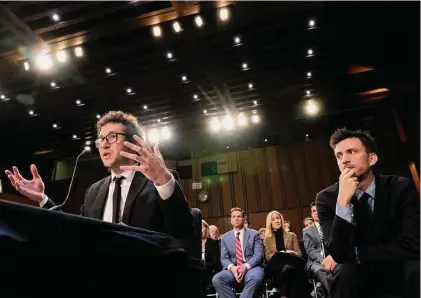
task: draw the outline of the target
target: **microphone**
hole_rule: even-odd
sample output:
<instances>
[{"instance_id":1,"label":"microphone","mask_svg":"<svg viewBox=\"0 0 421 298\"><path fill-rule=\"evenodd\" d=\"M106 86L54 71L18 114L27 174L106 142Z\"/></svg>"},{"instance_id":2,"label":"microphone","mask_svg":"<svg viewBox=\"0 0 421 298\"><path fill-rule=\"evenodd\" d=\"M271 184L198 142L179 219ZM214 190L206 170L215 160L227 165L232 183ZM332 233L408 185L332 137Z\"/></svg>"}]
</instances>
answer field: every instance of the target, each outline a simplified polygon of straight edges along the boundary
<instances>
[{"instance_id":1,"label":"microphone","mask_svg":"<svg viewBox=\"0 0 421 298\"><path fill-rule=\"evenodd\" d=\"M51 207L49 210L58 210L62 208L66 203L69 197L72 187L74 178L78 163L80 157L87 152L90 152L90 147L86 146L83 151L77 156L74 168L69 187L68 192L62 204Z\"/></svg>"}]
</instances>

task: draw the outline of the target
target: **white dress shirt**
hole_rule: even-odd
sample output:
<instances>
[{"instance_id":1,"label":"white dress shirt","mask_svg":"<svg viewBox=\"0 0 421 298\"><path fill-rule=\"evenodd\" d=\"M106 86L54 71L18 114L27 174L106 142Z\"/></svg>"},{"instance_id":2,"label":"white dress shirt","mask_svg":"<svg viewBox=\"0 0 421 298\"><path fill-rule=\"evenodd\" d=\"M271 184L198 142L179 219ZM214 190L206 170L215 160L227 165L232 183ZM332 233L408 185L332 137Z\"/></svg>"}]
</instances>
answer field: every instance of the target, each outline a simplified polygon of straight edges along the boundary
<instances>
[{"instance_id":1,"label":"white dress shirt","mask_svg":"<svg viewBox=\"0 0 421 298\"><path fill-rule=\"evenodd\" d=\"M239 237L240 242L242 250L243 260L243 264L247 267L248 271L251 267L247 262L246 264L245 256L245 252L243 243L244 233L244 228L243 228L239 231L233 230L234 236L234 245L236 240L237 234L237 232L240 232ZM231 266L235 265L234 264L230 264L227 268L229 270L230 270Z\"/></svg>"},{"instance_id":2,"label":"white dress shirt","mask_svg":"<svg viewBox=\"0 0 421 298\"><path fill-rule=\"evenodd\" d=\"M121 195L120 218L121 220L129 190L135 174L135 171L125 171L118 176L123 176L126 178L121 180ZM112 174L111 177L111 182L108 191L108 195L106 199L104 212L103 215L103 220L108 222L112 222L113 212L113 195L115 186L114 177L118 175ZM173 193L175 189L175 178L171 173L171 179L167 184L163 185L158 185L154 184L160 197L164 200L168 199ZM45 195L43 200L40 205L42 207L47 203L49 198Z\"/></svg>"}]
</instances>

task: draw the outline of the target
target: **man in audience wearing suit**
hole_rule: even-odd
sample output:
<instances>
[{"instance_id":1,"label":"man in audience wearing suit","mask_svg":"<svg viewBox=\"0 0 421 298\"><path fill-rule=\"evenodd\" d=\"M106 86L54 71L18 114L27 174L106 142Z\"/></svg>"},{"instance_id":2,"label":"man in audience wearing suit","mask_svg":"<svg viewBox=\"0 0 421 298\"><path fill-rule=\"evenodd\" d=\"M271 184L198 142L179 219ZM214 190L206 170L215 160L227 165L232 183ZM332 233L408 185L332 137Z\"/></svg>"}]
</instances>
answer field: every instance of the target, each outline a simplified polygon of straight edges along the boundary
<instances>
[{"instance_id":1,"label":"man in audience wearing suit","mask_svg":"<svg viewBox=\"0 0 421 298\"><path fill-rule=\"evenodd\" d=\"M240 298L252 297L261 284L264 276L262 265L264 257L264 250L262 242L257 231L250 229L244 228L245 215L243 210L239 208L233 208L231 211L231 223L234 229L224 234L221 240L221 262L223 267L222 271L215 275L212 281L216 291L220 298L236 298L232 288L236 288L236 285L243 283L244 285Z\"/></svg>"},{"instance_id":2,"label":"man in audience wearing suit","mask_svg":"<svg viewBox=\"0 0 421 298\"><path fill-rule=\"evenodd\" d=\"M110 111L97 121L97 132L98 138L95 143L103 163L106 168L110 169L111 175L90 186L86 192L84 203L81 209L81 215L111 222L119 223L169 234L177 238L187 237L191 234L193 226L193 220L190 208L182 190L173 174L166 166L157 144L152 150L144 140L144 133L135 116L119 111ZM23 178L15 166L12 171L6 170L7 175L15 189L28 198L40 204L41 207L48 208L55 205L44 193L44 185L35 165L31 165L32 181Z\"/></svg>"},{"instance_id":3,"label":"man in audience wearing suit","mask_svg":"<svg viewBox=\"0 0 421 298\"><path fill-rule=\"evenodd\" d=\"M413 266L418 270L410 271L411 275L418 275L418 279L414 278L418 284L410 284L404 273L408 273L409 266L419 261L420 204L418 195L409 179L397 176L374 175L372 168L376 163L378 159L376 146L373 138L368 132L360 131L354 131L343 128L336 131L331 136L330 143L335 155L340 172L339 182L329 187L317 194L316 205L325 242L325 253L330 254L338 264L331 266L333 270L332 274L328 273L330 282L330 293L333 298L401 296L406 289L408 295L414 295L413 291L419 291L419 266Z\"/></svg>"},{"instance_id":4,"label":"man in audience wearing suit","mask_svg":"<svg viewBox=\"0 0 421 298\"><path fill-rule=\"evenodd\" d=\"M329 286L327 281L326 272L331 270L332 266L336 265L333 259L330 255L325 258L325 255L323 243L323 236L320 225L316 206L314 201L310 206L311 212L311 216L314 222L313 224L303 229L303 238L304 246L307 256L307 262L305 268L306 271L312 272L316 279L318 281L323 285L324 289L328 290Z\"/></svg>"}]
</instances>

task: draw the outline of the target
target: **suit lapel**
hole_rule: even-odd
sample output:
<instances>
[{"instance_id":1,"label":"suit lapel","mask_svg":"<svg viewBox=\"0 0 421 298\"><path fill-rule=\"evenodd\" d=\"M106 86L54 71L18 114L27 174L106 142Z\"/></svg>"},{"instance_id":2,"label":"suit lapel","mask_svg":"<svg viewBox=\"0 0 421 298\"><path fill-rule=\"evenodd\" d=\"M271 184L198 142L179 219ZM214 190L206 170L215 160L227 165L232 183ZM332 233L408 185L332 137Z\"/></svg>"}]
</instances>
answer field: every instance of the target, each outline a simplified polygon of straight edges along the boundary
<instances>
[{"instance_id":1,"label":"suit lapel","mask_svg":"<svg viewBox=\"0 0 421 298\"><path fill-rule=\"evenodd\" d=\"M373 219L374 232L376 237L379 233L387 216L387 211L389 203L390 195L390 189L385 187L385 179L379 175L375 175L375 196L374 200Z\"/></svg>"},{"instance_id":2,"label":"suit lapel","mask_svg":"<svg viewBox=\"0 0 421 298\"><path fill-rule=\"evenodd\" d=\"M288 250L287 246L288 248L289 237L290 237L289 233L288 233L283 230L283 235L284 241L285 251ZM275 247L276 245L276 239L275 241ZM278 248L277 250L279 250Z\"/></svg>"},{"instance_id":3,"label":"suit lapel","mask_svg":"<svg viewBox=\"0 0 421 298\"><path fill-rule=\"evenodd\" d=\"M135 200L138 195L143 189L148 181L148 180L145 176L138 172L136 172L134 176L131 184L129 190L126 200L123 213L122 221L127 224L129 223L130 216L131 214L132 208L131 208Z\"/></svg>"},{"instance_id":4,"label":"suit lapel","mask_svg":"<svg viewBox=\"0 0 421 298\"><path fill-rule=\"evenodd\" d=\"M314 235L314 242L315 240L318 244L318 246L321 246L320 235L318 230L315 224L314 223L311 227Z\"/></svg>"},{"instance_id":5,"label":"suit lapel","mask_svg":"<svg viewBox=\"0 0 421 298\"><path fill-rule=\"evenodd\" d=\"M243 251L244 255L243 258L245 258L247 245L250 235L250 232L249 234L248 229L244 228L243 244L244 248L243 246Z\"/></svg>"},{"instance_id":6,"label":"suit lapel","mask_svg":"<svg viewBox=\"0 0 421 298\"><path fill-rule=\"evenodd\" d=\"M101 186L94 203L93 210L93 217L96 219L102 219L105 206L106 199L108 195L108 192L109 186L111 182L111 177L107 177L104 181L104 182Z\"/></svg>"}]
</instances>

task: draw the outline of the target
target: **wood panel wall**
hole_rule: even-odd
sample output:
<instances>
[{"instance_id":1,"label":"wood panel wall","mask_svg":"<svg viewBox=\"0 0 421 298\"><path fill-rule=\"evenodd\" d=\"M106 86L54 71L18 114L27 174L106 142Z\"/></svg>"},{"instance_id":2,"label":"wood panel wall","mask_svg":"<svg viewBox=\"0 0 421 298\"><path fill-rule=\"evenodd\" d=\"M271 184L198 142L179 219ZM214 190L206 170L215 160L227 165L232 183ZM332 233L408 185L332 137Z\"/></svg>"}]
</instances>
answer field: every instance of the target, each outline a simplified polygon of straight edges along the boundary
<instances>
[{"instance_id":1,"label":"wood panel wall","mask_svg":"<svg viewBox=\"0 0 421 298\"><path fill-rule=\"evenodd\" d=\"M223 233L231 228L229 217L231 208L237 206L249 213L253 229L258 229L265 226L266 216L272 210L278 210L283 214L285 219L291 222L293 231L301 238L302 220L309 215L309 204L314 200L317 193L321 190L337 181L339 174L332 151L325 142L317 141L302 142L283 147L281 146L260 148L222 154L217 156L183 161L177 164L182 165L192 165L193 178L181 181L183 189L191 206L201 209L203 218L210 224L216 224ZM215 176L201 177L201 162L218 161L220 169L226 167L227 171ZM198 201L199 190L192 190L192 183L202 181L203 189L208 192L208 201L203 204Z\"/></svg>"}]
</instances>

